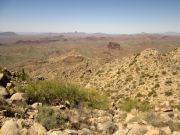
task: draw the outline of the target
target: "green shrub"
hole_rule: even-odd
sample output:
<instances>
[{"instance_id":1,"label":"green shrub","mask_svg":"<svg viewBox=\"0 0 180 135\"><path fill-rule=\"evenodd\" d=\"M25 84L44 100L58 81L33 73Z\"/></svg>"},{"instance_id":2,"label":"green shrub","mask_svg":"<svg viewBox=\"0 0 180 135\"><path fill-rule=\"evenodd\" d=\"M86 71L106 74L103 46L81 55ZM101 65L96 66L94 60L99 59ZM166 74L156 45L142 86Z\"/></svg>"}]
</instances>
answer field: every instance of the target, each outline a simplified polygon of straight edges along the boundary
<instances>
[{"instance_id":1,"label":"green shrub","mask_svg":"<svg viewBox=\"0 0 180 135\"><path fill-rule=\"evenodd\" d=\"M179 111L180 109L180 105L174 105L173 107L178 109Z\"/></svg>"},{"instance_id":2,"label":"green shrub","mask_svg":"<svg viewBox=\"0 0 180 135\"><path fill-rule=\"evenodd\" d=\"M23 81L30 80L30 78L28 74L26 73L24 69L23 69L17 73L17 76L19 80Z\"/></svg>"},{"instance_id":3,"label":"green shrub","mask_svg":"<svg viewBox=\"0 0 180 135\"><path fill-rule=\"evenodd\" d=\"M21 91L25 92L29 95L32 102L41 102L47 104L51 104L60 103L67 100L71 103L72 106L79 105L79 104L86 105L89 107L91 107L99 109L105 109L109 107L109 105L108 98L103 94L93 89L86 89L74 84L70 83L61 82L53 81L49 81L45 80L47 81L41 81L29 82L28 85L23 88L22 87L18 88L20 92Z\"/></svg>"},{"instance_id":4,"label":"green shrub","mask_svg":"<svg viewBox=\"0 0 180 135\"><path fill-rule=\"evenodd\" d=\"M140 101L136 100L127 99L123 102L119 103L119 109L125 111L129 112L133 109L135 108L139 110L140 111L144 111L142 112L150 110L151 106L150 106L149 102L144 101Z\"/></svg>"},{"instance_id":5,"label":"green shrub","mask_svg":"<svg viewBox=\"0 0 180 135\"><path fill-rule=\"evenodd\" d=\"M67 122L68 120L67 116L61 112L57 110L53 109L49 107L42 107L38 109L40 110L39 111L38 114L36 118L36 121L42 124L45 128L49 130L53 128L58 128Z\"/></svg>"}]
</instances>

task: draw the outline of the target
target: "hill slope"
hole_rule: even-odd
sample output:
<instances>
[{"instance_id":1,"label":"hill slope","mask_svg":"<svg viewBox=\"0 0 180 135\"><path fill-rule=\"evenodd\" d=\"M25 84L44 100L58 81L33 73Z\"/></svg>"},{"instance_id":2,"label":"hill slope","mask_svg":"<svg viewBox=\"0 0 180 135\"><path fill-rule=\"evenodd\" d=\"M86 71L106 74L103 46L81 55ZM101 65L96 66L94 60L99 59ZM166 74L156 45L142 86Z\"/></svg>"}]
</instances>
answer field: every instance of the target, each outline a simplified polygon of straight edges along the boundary
<instances>
[{"instance_id":1,"label":"hill slope","mask_svg":"<svg viewBox=\"0 0 180 135\"><path fill-rule=\"evenodd\" d=\"M157 51L158 50L152 49L147 49L141 52L130 57L125 58L121 60L116 60L101 67L99 69L92 77L86 87L94 87L101 90L107 91L111 97L117 103L127 98L135 99L135 98L143 101L145 100L151 103L156 103L163 100L169 100L173 102L180 103L179 96L180 98L180 47L168 53L162 54Z\"/></svg>"}]
</instances>

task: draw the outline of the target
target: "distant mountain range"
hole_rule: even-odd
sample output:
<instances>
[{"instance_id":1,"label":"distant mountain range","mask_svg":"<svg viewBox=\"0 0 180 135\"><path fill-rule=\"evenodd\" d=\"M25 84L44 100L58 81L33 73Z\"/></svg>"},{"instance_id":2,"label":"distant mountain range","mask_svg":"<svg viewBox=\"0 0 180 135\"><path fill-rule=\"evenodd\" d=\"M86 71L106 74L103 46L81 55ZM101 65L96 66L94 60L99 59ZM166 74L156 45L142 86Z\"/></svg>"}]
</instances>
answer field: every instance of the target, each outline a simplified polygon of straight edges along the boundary
<instances>
[{"instance_id":1,"label":"distant mountain range","mask_svg":"<svg viewBox=\"0 0 180 135\"><path fill-rule=\"evenodd\" d=\"M45 33L41 32L43 33L39 32L16 32L18 33L12 32L0 32L0 36L10 36L25 35L42 35L55 36L61 34L71 36L85 36L89 35L100 36L117 35L129 35L144 34L151 34L149 35L153 34L151 35L156 34L166 35L173 36L180 36L180 33L178 32L172 32L156 33L144 33L146 32L131 34L116 34L100 33L93 33L77 32L69 32L63 33L65 32L59 33L49 32L47 33L43 32Z\"/></svg>"},{"instance_id":2,"label":"distant mountain range","mask_svg":"<svg viewBox=\"0 0 180 135\"><path fill-rule=\"evenodd\" d=\"M175 36L180 36L180 33L178 32L166 32L162 34Z\"/></svg>"},{"instance_id":3,"label":"distant mountain range","mask_svg":"<svg viewBox=\"0 0 180 135\"><path fill-rule=\"evenodd\" d=\"M0 32L0 36L16 36L19 35L14 32Z\"/></svg>"}]
</instances>

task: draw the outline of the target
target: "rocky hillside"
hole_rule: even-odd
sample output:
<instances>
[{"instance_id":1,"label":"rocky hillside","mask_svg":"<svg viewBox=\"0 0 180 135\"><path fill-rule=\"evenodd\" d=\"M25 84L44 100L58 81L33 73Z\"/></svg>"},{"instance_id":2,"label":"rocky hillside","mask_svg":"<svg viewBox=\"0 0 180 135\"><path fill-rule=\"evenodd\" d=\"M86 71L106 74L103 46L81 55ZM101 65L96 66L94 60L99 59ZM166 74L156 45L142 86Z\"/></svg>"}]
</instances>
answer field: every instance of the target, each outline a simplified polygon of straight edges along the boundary
<instances>
[{"instance_id":1,"label":"rocky hillside","mask_svg":"<svg viewBox=\"0 0 180 135\"><path fill-rule=\"evenodd\" d=\"M148 101L151 103L155 103L160 102L166 100L179 104L180 102L180 47L170 52L163 54L154 49L147 49L141 52L130 57L125 58L121 60L116 60L110 63L108 63L99 68L99 69L92 77L86 87L94 87L101 90L108 92L112 99L117 103L121 102L123 100L128 98L132 99L136 99Z\"/></svg>"},{"instance_id":2,"label":"rocky hillside","mask_svg":"<svg viewBox=\"0 0 180 135\"><path fill-rule=\"evenodd\" d=\"M60 83L49 78L40 77L31 78L26 74L24 70L20 72L9 71L3 68L0 68L0 135L180 135L180 98L180 47L166 54L162 54L153 49L147 49L140 53L124 59L122 60L116 60L101 66L99 69L89 73L84 75L84 77L78 79L82 80L82 84L88 83L85 87L95 87L103 92L94 91L76 86L69 83ZM60 58L65 64L80 63L85 59L79 55L74 56L70 55L66 57L61 57L58 59L48 59L55 65L58 63ZM110 96L110 100L102 93L104 92ZM85 67L83 71L88 70Z\"/></svg>"}]
</instances>

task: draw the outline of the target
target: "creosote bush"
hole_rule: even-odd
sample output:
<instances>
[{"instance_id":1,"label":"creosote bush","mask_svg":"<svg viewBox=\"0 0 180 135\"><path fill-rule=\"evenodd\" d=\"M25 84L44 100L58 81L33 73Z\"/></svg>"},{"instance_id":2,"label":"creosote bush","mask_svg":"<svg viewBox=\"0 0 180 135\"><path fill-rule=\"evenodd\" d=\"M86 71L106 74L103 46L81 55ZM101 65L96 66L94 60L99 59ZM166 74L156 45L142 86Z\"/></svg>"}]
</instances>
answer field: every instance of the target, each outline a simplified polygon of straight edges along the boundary
<instances>
[{"instance_id":1,"label":"creosote bush","mask_svg":"<svg viewBox=\"0 0 180 135\"><path fill-rule=\"evenodd\" d=\"M49 80L50 81L44 80L46 81L39 81L29 82L27 86L18 88L20 92L25 92L29 95L32 102L40 102L51 105L60 103L65 101L69 101L70 102L72 106L83 105L99 109L105 109L109 107L109 102L107 97L103 94L93 89L89 89L83 88L77 85L72 83L60 82Z\"/></svg>"},{"instance_id":2,"label":"creosote bush","mask_svg":"<svg viewBox=\"0 0 180 135\"><path fill-rule=\"evenodd\" d=\"M135 99L136 100L127 99L126 100L120 103L119 104L119 108L120 110L129 112L133 109L138 109L140 111L144 111L142 112L147 111L151 109L150 103L149 105L149 102L145 101L139 101Z\"/></svg>"}]
</instances>

